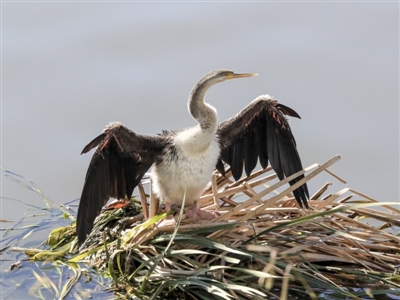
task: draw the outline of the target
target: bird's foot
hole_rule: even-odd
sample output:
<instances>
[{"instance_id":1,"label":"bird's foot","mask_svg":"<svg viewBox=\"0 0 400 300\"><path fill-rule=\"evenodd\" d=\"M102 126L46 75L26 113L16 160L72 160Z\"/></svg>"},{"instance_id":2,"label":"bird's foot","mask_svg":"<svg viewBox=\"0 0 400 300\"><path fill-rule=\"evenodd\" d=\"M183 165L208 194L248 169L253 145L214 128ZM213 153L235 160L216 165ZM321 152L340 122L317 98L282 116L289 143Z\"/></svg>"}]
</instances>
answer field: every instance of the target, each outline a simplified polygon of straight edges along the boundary
<instances>
[{"instance_id":1,"label":"bird's foot","mask_svg":"<svg viewBox=\"0 0 400 300\"><path fill-rule=\"evenodd\" d=\"M219 212L215 211L202 210L199 205L198 201L194 201L194 205L192 207L186 208L185 209L185 214L190 220L195 221L208 220L212 220L220 216L221 215ZM176 220L176 216L174 217L173 215L169 215L163 220L158 223L158 226L176 226L177 224ZM179 214L180 208L176 206L171 204L170 202L166 202L166 206L165 210L168 211L174 211ZM185 219L185 216L183 216L183 219Z\"/></svg>"},{"instance_id":2,"label":"bird's foot","mask_svg":"<svg viewBox=\"0 0 400 300\"><path fill-rule=\"evenodd\" d=\"M221 215L219 212L215 211L201 210L201 208L196 204L191 208L187 208L185 211L186 214L188 218L189 218L193 221L206 220L211 220L216 218L220 216Z\"/></svg>"},{"instance_id":3,"label":"bird's foot","mask_svg":"<svg viewBox=\"0 0 400 300\"><path fill-rule=\"evenodd\" d=\"M220 216L220 213L219 213L215 211L210 211L202 210L194 211L191 209L185 211L186 215L193 221L206 220L211 220L216 218Z\"/></svg>"},{"instance_id":4,"label":"bird's foot","mask_svg":"<svg viewBox=\"0 0 400 300\"><path fill-rule=\"evenodd\" d=\"M165 219L161 220L157 225L159 227L167 226L169 227L173 226L174 228L177 224L177 223L173 215L168 215Z\"/></svg>"}]
</instances>

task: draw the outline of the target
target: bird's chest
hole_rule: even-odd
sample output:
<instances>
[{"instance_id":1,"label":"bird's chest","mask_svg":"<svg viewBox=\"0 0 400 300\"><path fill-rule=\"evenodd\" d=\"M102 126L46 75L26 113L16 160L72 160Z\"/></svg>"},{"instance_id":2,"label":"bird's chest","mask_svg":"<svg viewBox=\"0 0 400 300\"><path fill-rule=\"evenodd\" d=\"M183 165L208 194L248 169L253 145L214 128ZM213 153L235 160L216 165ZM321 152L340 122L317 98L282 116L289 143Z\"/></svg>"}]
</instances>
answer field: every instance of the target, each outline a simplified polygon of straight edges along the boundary
<instances>
[{"instance_id":1,"label":"bird's chest","mask_svg":"<svg viewBox=\"0 0 400 300\"><path fill-rule=\"evenodd\" d=\"M152 171L153 183L153 190L159 197L178 205L181 203L184 196L186 197L186 204L189 205L201 195L208 183L215 168L220 152L219 144L215 134L210 143L205 147L203 142L196 146L196 141L184 141L187 143L180 143L179 138L170 149L167 150L163 159L154 166Z\"/></svg>"}]
</instances>

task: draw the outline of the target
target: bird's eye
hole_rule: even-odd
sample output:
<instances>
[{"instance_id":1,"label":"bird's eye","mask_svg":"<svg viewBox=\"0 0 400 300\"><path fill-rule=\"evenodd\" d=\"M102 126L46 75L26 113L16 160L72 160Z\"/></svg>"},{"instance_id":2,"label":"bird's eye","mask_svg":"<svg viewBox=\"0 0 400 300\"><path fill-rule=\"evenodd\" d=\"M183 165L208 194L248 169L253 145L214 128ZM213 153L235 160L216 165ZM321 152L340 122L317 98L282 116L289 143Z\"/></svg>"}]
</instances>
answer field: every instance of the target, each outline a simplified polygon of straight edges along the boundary
<instances>
[{"instance_id":1,"label":"bird's eye","mask_svg":"<svg viewBox=\"0 0 400 300\"><path fill-rule=\"evenodd\" d=\"M223 72L223 78L231 78L234 73L231 71L227 71Z\"/></svg>"}]
</instances>

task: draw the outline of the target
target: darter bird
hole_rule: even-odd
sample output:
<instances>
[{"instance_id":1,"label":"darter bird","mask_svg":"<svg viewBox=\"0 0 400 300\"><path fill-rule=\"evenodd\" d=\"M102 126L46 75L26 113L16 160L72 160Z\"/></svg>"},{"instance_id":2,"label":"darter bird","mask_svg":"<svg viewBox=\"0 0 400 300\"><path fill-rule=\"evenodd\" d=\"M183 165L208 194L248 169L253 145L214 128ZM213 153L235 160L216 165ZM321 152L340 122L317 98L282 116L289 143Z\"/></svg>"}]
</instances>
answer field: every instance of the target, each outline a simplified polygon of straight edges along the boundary
<instances>
[{"instance_id":1,"label":"darter bird","mask_svg":"<svg viewBox=\"0 0 400 300\"><path fill-rule=\"evenodd\" d=\"M215 168L225 175L224 163L229 165L235 180L240 178L244 169L248 177L259 161L263 169L267 167L269 162L280 180L303 169L294 138L286 116L301 118L294 110L280 103L268 95L259 96L236 115L218 125L216 109L204 101L206 92L211 86L230 79L250 77L258 74L251 73L238 74L228 70L214 70L203 77L193 87L188 100L188 111L198 123L194 126L178 131L165 131L157 137L137 134L118 122L111 123L99 136L94 139L83 149L82 154L86 153L97 146L87 172L79 206L76 226L79 246L83 243L93 227L94 220L108 200L112 198L122 199L131 197L133 191L149 168L153 165L151 172L152 191L160 200L165 201L167 211L172 205L179 206L185 196L186 215L193 220L214 218L216 213L201 210L197 201L209 182ZM307 185L304 184L292 192L300 207L308 208L309 195ZM301 175L289 182L291 186L305 176Z\"/></svg>"}]
</instances>

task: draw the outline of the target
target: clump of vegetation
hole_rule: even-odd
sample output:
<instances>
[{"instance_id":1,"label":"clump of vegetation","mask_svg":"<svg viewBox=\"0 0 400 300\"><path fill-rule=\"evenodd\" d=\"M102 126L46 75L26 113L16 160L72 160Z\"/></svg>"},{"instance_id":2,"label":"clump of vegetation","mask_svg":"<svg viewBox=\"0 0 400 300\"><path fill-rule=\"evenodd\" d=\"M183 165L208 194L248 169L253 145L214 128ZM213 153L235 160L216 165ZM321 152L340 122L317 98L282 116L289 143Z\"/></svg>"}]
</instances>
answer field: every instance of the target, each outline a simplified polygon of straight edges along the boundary
<instances>
[{"instance_id":1,"label":"clump of vegetation","mask_svg":"<svg viewBox=\"0 0 400 300\"><path fill-rule=\"evenodd\" d=\"M390 299L389 295L400 295L400 238L393 233L393 227L400 226L400 212L393 203L380 203L349 188L325 195L331 183L327 183L310 198L310 210L299 209L290 193L299 186L325 171L343 181L327 169L341 157L336 156L323 165L313 165L306 169L307 176L290 188L286 183L305 172L301 171L282 181L267 185L277 175L268 173L271 169L261 170L235 183L229 176L214 175L209 187L200 200L203 208L209 209L218 208L222 216L209 222L192 223L185 219L182 210L176 214L177 226L159 226L159 221L166 217L166 212L148 218L148 212L142 208L144 193L140 193L141 201L129 201L121 208L103 211L96 220L92 233L79 250L76 245L75 224L53 230L47 241L47 249L34 251L23 249L33 260L58 260L82 272L88 266L112 278L112 291L118 296L133 299L297 299ZM79 280L77 276L68 282L69 289ZM288 188L280 192L275 191L283 186ZM372 206L379 206L379 210L373 210Z\"/></svg>"}]
</instances>

